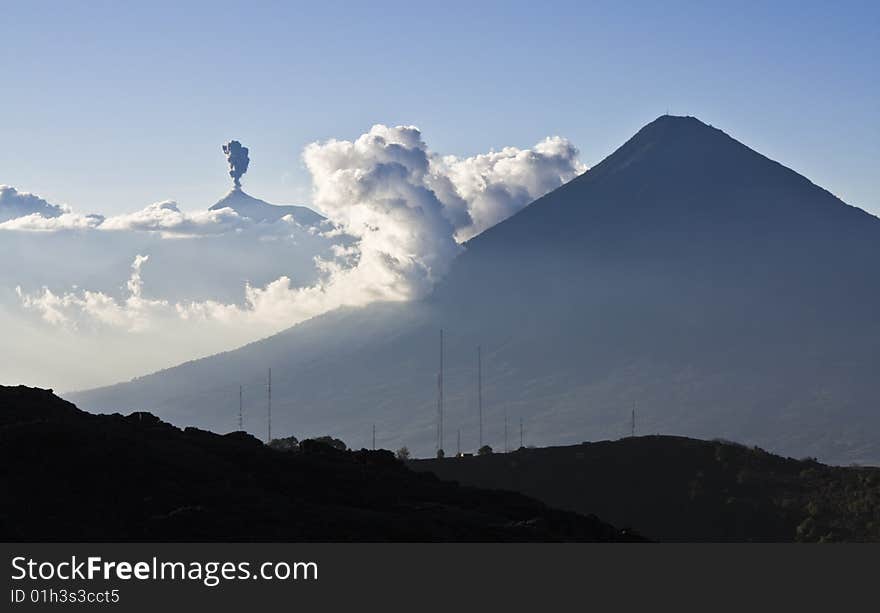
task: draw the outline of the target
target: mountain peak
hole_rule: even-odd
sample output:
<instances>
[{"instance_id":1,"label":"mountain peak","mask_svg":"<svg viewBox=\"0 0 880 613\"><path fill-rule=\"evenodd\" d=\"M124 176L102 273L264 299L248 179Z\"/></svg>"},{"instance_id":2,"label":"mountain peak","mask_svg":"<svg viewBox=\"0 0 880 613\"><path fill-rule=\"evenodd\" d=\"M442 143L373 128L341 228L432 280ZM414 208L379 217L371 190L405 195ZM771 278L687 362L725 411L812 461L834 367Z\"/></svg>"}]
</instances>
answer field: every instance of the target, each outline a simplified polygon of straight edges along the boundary
<instances>
[{"instance_id":1,"label":"mountain peak","mask_svg":"<svg viewBox=\"0 0 880 613\"><path fill-rule=\"evenodd\" d=\"M672 147L675 151L669 151L682 159L709 154L713 156L734 145L743 150L752 151L722 131L691 116L662 115L643 127L616 151L605 160L619 162L621 157L627 159L631 156L651 149Z\"/></svg>"},{"instance_id":2,"label":"mountain peak","mask_svg":"<svg viewBox=\"0 0 880 613\"><path fill-rule=\"evenodd\" d=\"M648 132L669 131L673 133L677 131L690 131L697 132L702 131L706 134L724 134L722 131L702 121L697 117L688 115L682 116L665 114L658 117L644 126L637 134L647 131Z\"/></svg>"},{"instance_id":3,"label":"mountain peak","mask_svg":"<svg viewBox=\"0 0 880 613\"><path fill-rule=\"evenodd\" d=\"M684 126L694 126L711 127L694 116L686 115L675 115L665 114L659 116L654 120L645 126L645 128L656 125L668 125L681 127Z\"/></svg>"},{"instance_id":4,"label":"mountain peak","mask_svg":"<svg viewBox=\"0 0 880 613\"><path fill-rule=\"evenodd\" d=\"M708 127L708 125L696 117L689 115L673 115L668 113L659 116L653 121L646 125L649 125L663 123L668 123L680 125L698 125Z\"/></svg>"},{"instance_id":5,"label":"mountain peak","mask_svg":"<svg viewBox=\"0 0 880 613\"><path fill-rule=\"evenodd\" d=\"M796 172L746 146L719 129L690 116L662 115L644 126L613 153L586 172L467 243L469 251L495 246L516 245L519 250L561 249L561 242L577 245L577 249L615 252L628 243L628 254L649 248L682 251L698 236L707 241L738 237L745 241L772 233L779 241L798 233L815 236L831 231L858 231L866 213L844 203Z\"/></svg>"},{"instance_id":6,"label":"mountain peak","mask_svg":"<svg viewBox=\"0 0 880 613\"><path fill-rule=\"evenodd\" d=\"M291 205L274 205L247 194L240 186L236 185L218 202L211 206L209 210L217 210L225 208L230 208L243 217L247 217L258 222L274 222L288 215L292 215L295 221L301 225L310 226L320 224L325 218L307 207Z\"/></svg>"}]
</instances>

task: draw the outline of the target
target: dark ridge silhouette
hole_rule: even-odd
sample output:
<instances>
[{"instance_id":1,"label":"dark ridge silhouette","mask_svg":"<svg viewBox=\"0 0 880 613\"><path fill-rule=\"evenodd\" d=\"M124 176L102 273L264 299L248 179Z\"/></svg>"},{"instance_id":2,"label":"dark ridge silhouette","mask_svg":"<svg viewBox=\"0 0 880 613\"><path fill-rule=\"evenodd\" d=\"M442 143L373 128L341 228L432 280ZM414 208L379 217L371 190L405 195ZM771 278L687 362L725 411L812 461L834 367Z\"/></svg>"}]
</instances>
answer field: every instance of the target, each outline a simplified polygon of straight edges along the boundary
<instances>
[{"instance_id":1,"label":"dark ridge silhouette","mask_svg":"<svg viewBox=\"0 0 880 613\"><path fill-rule=\"evenodd\" d=\"M192 428L180 430L147 413L91 415L58 398L50 391L20 386L0 389L0 541L604 541L641 540L638 536L620 531L594 517L553 510L520 494L486 491L461 486L409 470L388 451L345 452L321 441L303 441L295 451L276 451L241 431L223 436Z\"/></svg>"},{"instance_id":2,"label":"dark ridge silhouette","mask_svg":"<svg viewBox=\"0 0 880 613\"><path fill-rule=\"evenodd\" d=\"M517 491L556 507L581 512L588 509L618 526L638 526L640 532L650 538L663 541L880 541L880 468L831 467L810 459L796 460L767 453L761 449L724 441L708 441L666 436L647 436L562 447L522 448L512 453L437 460L416 460L409 464L414 470L431 472L441 478L472 486Z\"/></svg>"},{"instance_id":3,"label":"dark ridge silhouette","mask_svg":"<svg viewBox=\"0 0 880 613\"><path fill-rule=\"evenodd\" d=\"M476 450L475 346L483 346L486 441L498 449L503 413L524 418L532 444L549 445L617 437L628 432L631 407L638 406L639 431L739 440L794 457L815 456L830 463L880 463L880 381L877 337L880 332L880 221L696 118L664 116L652 121L600 164L468 242L449 274L426 301L341 310L306 322L264 341L122 384L70 396L89 410L148 409L175 423L232 430L238 396L220 388L219 381L259 380L269 364L279 376L275 422L280 430L331 431L366 446L371 425L376 422L392 447L407 446L418 455L433 455L437 330L446 330L446 423L461 427L464 446Z\"/></svg>"}]
</instances>

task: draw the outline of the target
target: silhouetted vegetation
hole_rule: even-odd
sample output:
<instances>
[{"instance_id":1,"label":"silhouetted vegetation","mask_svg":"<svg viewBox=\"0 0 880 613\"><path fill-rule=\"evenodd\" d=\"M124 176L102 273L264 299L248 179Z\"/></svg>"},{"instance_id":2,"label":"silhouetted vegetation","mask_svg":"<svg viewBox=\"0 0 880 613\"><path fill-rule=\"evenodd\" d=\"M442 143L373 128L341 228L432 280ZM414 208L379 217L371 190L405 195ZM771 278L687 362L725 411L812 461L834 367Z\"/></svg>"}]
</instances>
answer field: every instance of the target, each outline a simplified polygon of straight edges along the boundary
<instances>
[{"instance_id":1,"label":"silhouetted vegetation","mask_svg":"<svg viewBox=\"0 0 880 613\"><path fill-rule=\"evenodd\" d=\"M299 449L299 442L295 436L286 437L277 439L272 439L268 445L272 448L281 451L295 451Z\"/></svg>"},{"instance_id":2,"label":"silhouetted vegetation","mask_svg":"<svg viewBox=\"0 0 880 613\"><path fill-rule=\"evenodd\" d=\"M826 466L811 458L799 460L774 455L758 448L722 440L708 441L666 436L648 436L563 447L521 449L517 452L449 461L425 460L411 462L413 469L433 471L438 477L474 486L507 489L533 496L554 507L594 513L618 526L636 526L640 533L657 540L694 541L880 541L880 468Z\"/></svg>"},{"instance_id":3,"label":"silhouetted vegetation","mask_svg":"<svg viewBox=\"0 0 880 613\"><path fill-rule=\"evenodd\" d=\"M348 451L348 446L342 440L326 435L317 438L304 440L302 444L316 444L327 445L335 449L342 451Z\"/></svg>"}]
</instances>

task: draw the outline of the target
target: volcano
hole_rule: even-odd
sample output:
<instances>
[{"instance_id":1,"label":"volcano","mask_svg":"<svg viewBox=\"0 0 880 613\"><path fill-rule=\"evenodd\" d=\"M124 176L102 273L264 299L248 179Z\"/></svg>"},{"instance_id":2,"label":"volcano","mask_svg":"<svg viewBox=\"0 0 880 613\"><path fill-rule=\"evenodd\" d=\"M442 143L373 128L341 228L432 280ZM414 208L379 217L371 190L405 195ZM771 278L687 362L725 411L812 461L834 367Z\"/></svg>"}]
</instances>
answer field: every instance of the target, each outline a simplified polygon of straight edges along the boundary
<instances>
[{"instance_id":1,"label":"volcano","mask_svg":"<svg viewBox=\"0 0 880 613\"><path fill-rule=\"evenodd\" d=\"M880 334L880 221L696 118L663 116L647 125L600 164L468 242L447 276L426 300L335 311L246 347L117 385L72 395L80 406L93 410L144 409L173 422L224 431L235 429L239 398L228 382L253 384L249 404L265 407L264 370L273 367L273 430L304 436L331 432L354 446L367 445L373 423L383 447L406 445L419 454L432 454L436 444L437 380L440 328L445 330L445 448L460 435L465 450L486 442L498 449L518 443L521 419L524 444L568 444L638 433L733 439L792 456L815 456L832 463L880 463L880 378L876 377ZM476 386L477 346L482 348L483 430L480 436ZM265 427L262 413L254 413L246 426L257 433Z\"/></svg>"},{"instance_id":2,"label":"volcano","mask_svg":"<svg viewBox=\"0 0 880 613\"><path fill-rule=\"evenodd\" d=\"M249 195L239 187L234 187L221 199L209 208L209 210L217 210L225 208L230 208L243 217L247 217L258 222L275 222L288 215L292 215L296 222L303 226L318 226L325 218L307 207L292 205L274 205Z\"/></svg>"}]
</instances>

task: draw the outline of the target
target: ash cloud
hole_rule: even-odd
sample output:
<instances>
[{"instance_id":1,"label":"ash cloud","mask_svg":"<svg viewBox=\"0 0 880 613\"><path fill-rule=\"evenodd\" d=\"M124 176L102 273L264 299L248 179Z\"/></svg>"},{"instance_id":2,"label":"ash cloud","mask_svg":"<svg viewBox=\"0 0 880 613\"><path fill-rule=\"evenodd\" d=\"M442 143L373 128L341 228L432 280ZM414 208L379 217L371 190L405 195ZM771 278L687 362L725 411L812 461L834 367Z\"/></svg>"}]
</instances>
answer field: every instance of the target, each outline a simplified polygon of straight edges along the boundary
<instances>
[{"instance_id":1,"label":"ash cloud","mask_svg":"<svg viewBox=\"0 0 880 613\"><path fill-rule=\"evenodd\" d=\"M249 163L249 151L247 147L242 146L240 141L232 140L222 145L222 150L226 156L229 167L229 174L233 181L236 188L241 188L241 178L247 171Z\"/></svg>"}]
</instances>

